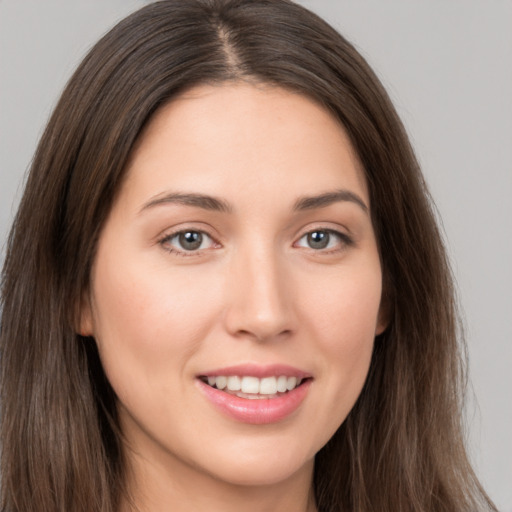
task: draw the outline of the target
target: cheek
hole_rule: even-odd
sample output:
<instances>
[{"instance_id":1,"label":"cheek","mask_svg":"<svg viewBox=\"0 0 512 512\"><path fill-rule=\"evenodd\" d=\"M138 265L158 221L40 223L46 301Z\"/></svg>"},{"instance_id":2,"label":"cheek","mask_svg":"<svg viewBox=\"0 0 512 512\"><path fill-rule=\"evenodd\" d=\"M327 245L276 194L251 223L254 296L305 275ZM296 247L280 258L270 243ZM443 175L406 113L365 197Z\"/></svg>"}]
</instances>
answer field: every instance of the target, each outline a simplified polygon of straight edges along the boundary
<instances>
[{"instance_id":1,"label":"cheek","mask_svg":"<svg viewBox=\"0 0 512 512\"><path fill-rule=\"evenodd\" d=\"M102 361L111 383L127 381L150 382L160 375L163 381L169 378L169 364L175 368L172 374L177 379L185 369L185 363L198 348L216 315L214 310L217 303L211 293L218 287L200 277L195 278L186 272L172 273L168 269L142 262L113 262L104 257L92 276L95 282L93 310L95 336ZM203 284L198 291L198 282Z\"/></svg>"},{"instance_id":2,"label":"cheek","mask_svg":"<svg viewBox=\"0 0 512 512\"><path fill-rule=\"evenodd\" d=\"M377 261L370 265L356 265L336 271L322 280L321 286L315 286L312 282L309 288L309 309L313 312L312 321L320 333L320 339L325 348L334 354L338 352L348 356L352 355L357 356L368 344L372 345L376 333L379 315L382 287L382 280L380 266Z\"/></svg>"},{"instance_id":3,"label":"cheek","mask_svg":"<svg viewBox=\"0 0 512 512\"><path fill-rule=\"evenodd\" d=\"M325 338L326 350L341 370L340 375L361 387L366 377L372 353L378 318L380 299L380 280L370 279L364 279L359 281L345 282L342 288L336 293L332 292L333 302L325 304L326 315L326 324L329 325L329 330Z\"/></svg>"},{"instance_id":4,"label":"cheek","mask_svg":"<svg viewBox=\"0 0 512 512\"><path fill-rule=\"evenodd\" d=\"M378 319L381 294L381 276L379 264L338 272L324 281L321 288L311 285L309 314L303 316L308 319L309 336L316 338L316 364L321 369L319 373L323 392L323 401L319 403L317 413L319 418L324 414L324 425L328 426L326 441L345 419L355 403L361 391L367 376L372 354Z\"/></svg>"}]
</instances>

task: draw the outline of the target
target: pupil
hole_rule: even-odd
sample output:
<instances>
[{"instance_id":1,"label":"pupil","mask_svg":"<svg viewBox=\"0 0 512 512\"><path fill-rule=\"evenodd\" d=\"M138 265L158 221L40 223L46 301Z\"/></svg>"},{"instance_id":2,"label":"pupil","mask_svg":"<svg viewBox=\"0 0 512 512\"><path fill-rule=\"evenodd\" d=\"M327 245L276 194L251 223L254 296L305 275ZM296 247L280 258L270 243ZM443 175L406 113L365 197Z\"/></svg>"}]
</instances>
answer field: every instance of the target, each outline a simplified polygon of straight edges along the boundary
<instances>
[{"instance_id":1,"label":"pupil","mask_svg":"<svg viewBox=\"0 0 512 512\"><path fill-rule=\"evenodd\" d=\"M318 249L322 249L328 246L329 240L329 233L322 231L316 231L308 234L308 244L311 248Z\"/></svg>"},{"instance_id":2,"label":"pupil","mask_svg":"<svg viewBox=\"0 0 512 512\"><path fill-rule=\"evenodd\" d=\"M193 250L197 249L201 246L202 242L202 234L198 232L187 232L179 234L179 241L181 246L186 250Z\"/></svg>"}]
</instances>

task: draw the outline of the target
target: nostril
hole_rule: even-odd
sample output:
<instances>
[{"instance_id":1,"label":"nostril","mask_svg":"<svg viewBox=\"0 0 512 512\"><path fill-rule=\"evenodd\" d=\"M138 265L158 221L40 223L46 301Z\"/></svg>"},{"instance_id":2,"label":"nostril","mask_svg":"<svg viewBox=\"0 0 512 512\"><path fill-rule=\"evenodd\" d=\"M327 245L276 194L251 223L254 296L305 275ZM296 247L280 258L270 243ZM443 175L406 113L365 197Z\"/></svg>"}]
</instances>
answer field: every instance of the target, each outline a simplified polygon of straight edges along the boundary
<instances>
[{"instance_id":1,"label":"nostril","mask_svg":"<svg viewBox=\"0 0 512 512\"><path fill-rule=\"evenodd\" d=\"M285 329L280 332L270 328L264 329L260 328L258 329L254 328L253 330L241 329L235 334L237 337L244 338L251 338L259 342L263 342L282 339L290 336L292 332L291 329Z\"/></svg>"}]
</instances>

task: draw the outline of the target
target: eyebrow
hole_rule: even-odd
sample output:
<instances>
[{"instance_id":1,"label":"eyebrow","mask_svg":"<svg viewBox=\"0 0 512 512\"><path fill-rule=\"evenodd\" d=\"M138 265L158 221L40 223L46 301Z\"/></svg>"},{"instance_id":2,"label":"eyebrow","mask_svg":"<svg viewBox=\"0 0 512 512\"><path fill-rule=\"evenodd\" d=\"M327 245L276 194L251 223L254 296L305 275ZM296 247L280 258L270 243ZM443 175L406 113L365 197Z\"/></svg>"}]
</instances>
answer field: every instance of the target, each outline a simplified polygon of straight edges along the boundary
<instances>
[{"instance_id":1,"label":"eyebrow","mask_svg":"<svg viewBox=\"0 0 512 512\"><path fill-rule=\"evenodd\" d=\"M357 204L366 214L370 210L361 197L354 193L344 189L334 191L324 193L314 196L306 196L298 199L295 204L293 209L296 211L301 211L326 207L334 203L347 201Z\"/></svg>"},{"instance_id":2,"label":"eyebrow","mask_svg":"<svg viewBox=\"0 0 512 512\"><path fill-rule=\"evenodd\" d=\"M206 210L222 212L231 212L232 210L230 204L223 200L212 196L195 193L187 193L174 192L160 195L159 195L149 201L141 208L141 212L159 205L170 204L178 204L201 208Z\"/></svg>"},{"instance_id":3,"label":"eyebrow","mask_svg":"<svg viewBox=\"0 0 512 512\"><path fill-rule=\"evenodd\" d=\"M188 193L172 192L159 195L153 198L141 208L141 212L160 205L171 204L178 204L200 208L211 211L215 211L227 213L232 212L232 206L225 200L208 195L197 193ZM298 199L295 203L293 209L295 211L302 211L326 207L334 203L341 202L351 202L357 205L366 213L370 210L360 196L346 189L342 189L313 196L305 196Z\"/></svg>"}]
</instances>

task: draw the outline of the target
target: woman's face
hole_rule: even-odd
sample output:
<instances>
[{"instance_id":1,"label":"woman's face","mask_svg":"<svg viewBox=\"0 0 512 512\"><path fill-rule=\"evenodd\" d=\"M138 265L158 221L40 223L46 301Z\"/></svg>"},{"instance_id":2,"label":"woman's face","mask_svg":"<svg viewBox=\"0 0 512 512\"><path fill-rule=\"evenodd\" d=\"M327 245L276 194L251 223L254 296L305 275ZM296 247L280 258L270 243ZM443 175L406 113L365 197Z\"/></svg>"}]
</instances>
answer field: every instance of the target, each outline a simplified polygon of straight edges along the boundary
<instances>
[{"instance_id":1,"label":"woman's face","mask_svg":"<svg viewBox=\"0 0 512 512\"><path fill-rule=\"evenodd\" d=\"M369 212L370 205L363 170L345 132L329 113L307 98L276 87L236 84L197 87L164 106L150 123L133 152L124 183L101 234L92 273L90 293L82 315L81 332L95 337L105 372L118 398L121 426L135 457L153 471L169 473L178 478L194 475L237 484L274 484L300 474L310 477L315 453L328 441L353 407L367 375L375 336L386 327L380 311L382 277L378 251Z\"/></svg>"}]
</instances>

